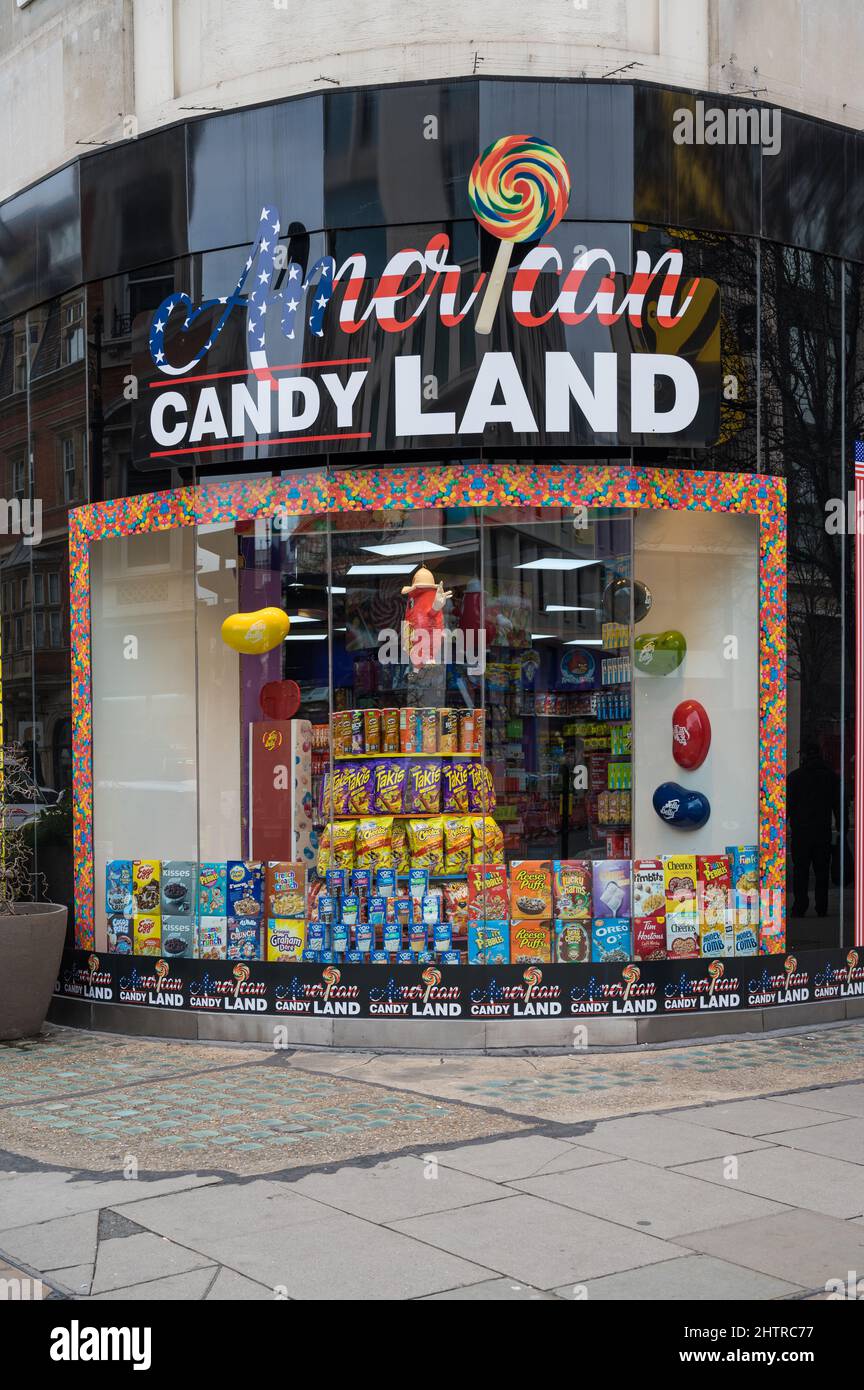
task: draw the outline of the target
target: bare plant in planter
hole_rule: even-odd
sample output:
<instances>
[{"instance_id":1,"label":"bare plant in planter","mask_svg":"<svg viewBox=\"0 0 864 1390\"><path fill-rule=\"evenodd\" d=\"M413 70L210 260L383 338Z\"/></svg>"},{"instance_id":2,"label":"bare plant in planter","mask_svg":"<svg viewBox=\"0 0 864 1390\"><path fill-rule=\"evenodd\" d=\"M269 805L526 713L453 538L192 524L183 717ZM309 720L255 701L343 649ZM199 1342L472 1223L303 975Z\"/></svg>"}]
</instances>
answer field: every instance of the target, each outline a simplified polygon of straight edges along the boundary
<instances>
[{"instance_id":1,"label":"bare plant in planter","mask_svg":"<svg viewBox=\"0 0 864 1390\"><path fill-rule=\"evenodd\" d=\"M0 1041L39 1033L53 993L65 938L68 907L44 901L46 886L44 876L36 872L34 852L27 833L27 807L32 806L34 816L38 816L40 794L22 749L12 744L0 752L0 775L3 795L0 804Z\"/></svg>"}]
</instances>

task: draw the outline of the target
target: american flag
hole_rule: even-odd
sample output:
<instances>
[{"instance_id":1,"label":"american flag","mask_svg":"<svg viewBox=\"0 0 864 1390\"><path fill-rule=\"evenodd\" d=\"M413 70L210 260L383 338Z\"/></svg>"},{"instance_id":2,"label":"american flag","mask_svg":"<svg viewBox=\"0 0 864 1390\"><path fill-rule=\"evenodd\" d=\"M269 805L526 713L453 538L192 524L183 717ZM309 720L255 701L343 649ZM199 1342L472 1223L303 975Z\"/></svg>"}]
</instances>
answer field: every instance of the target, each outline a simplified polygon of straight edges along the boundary
<instances>
[{"instance_id":1,"label":"american flag","mask_svg":"<svg viewBox=\"0 0 864 1390\"><path fill-rule=\"evenodd\" d=\"M858 439L854 445L855 513L856 660L856 707L855 762L855 850L854 865L855 887L855 946L864 946L864 875L861 870L864 865L864 716L861 711L864 698L864 534L859 519L864 513L864 439Z\"/></svg>"}]
</instances>

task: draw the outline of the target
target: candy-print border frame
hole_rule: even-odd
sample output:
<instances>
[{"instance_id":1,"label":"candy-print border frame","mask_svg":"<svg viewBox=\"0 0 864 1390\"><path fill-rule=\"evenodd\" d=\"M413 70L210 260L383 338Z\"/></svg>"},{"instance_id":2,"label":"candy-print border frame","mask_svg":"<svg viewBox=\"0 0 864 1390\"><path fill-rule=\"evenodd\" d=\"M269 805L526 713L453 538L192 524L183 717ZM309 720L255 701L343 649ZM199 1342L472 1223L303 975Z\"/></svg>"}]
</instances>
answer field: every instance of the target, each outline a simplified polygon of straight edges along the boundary
<instances>
[{"instance_id":1,"label":"candy-print border frame","mask_svg":"<svg viewBox=\"0 0 864 1390\"><path fill-rule=\"evenodd\" d=\"M653 468L565 464L455 464L335 471L317 467L278 478L239 480L132 497L80 507L69 512L73 749L73 829L76 945L83 950L95 950L90 599L90 545L96 541L201 524L266 519L274 515L440 507L485 507L602 506L737 513L757 516L759 524L759 834L761 882L785 901L786 627L786 482L780 477Z\"/></svg>"}]
</instances>

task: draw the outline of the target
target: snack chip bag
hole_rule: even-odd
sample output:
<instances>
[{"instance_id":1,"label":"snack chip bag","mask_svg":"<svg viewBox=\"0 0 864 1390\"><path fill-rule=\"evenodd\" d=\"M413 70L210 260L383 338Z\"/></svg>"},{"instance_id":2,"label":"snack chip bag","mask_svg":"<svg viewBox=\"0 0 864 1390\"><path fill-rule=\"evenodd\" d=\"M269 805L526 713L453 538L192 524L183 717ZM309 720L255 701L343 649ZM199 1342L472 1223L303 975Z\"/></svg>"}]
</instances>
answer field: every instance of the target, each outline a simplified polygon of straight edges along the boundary
<instances>
[{"instance_id":1,"label":"snack chip bag","mask_svg":"<svg viewBox=\"0 0 864 1390\"><path fill-rule=\"evenodd\" d=\"M337 766L331 770L327 768L323 776L319 801L321 817L326 820L333 816L342 816L349 812L349 780L350 766Z\"/></svg>"},{"instance_id":2,"label":"snack chip bag","mask_svg":"<svg viewBox=\"0 0 864 1390\"><path fill-rule=\"evenodd\" d=\"M436 761L417 759L409 762L404 784L403 805L405 813L416 814L436 814L440 813L441 797L441 764Z\"/></svg>"},{"instance_id":3,"label":"snack chip bag","mask_svg":"<svg viewBox=\"0 0 864 1390\"><path fill-rule=\"evenodd\" d=\"M353 820L346 820L323 826L319 842L317 864L318 875L323 876L328 868L337 868L349 869L354 867L354 847L357 822Z\"/></svg>"},{"instance_id":4,"label":"snack chip bag","mask_svg":"<svg viewBox=\"0 0 864 1390\"><path fill-rule=\"evenodd\" d=\"M468 764L464 762L443 763L441 770L441 806L444 813L464 814L468 812Z\"/></svg>"},{"instance_id":5,"label":"snack chip bag","mask_svg":"<svg viewBox=\"0 0 864 1390\"><path fill-rule=\"evenodd\" d=\"M369 762L351 765L345 770L347 795L346 812L351 815L369 815L373 808L373 764ZM334 788L334 798L336 793Z\"/></svg>"},{"instance_id":6,"label":"snack chip bag","mask_svg":"<svg viewBox=\"0 0 864 1390\"><path fill-rule=\"evenodd\" d=\"M472 848L472 825L468 816L444 816L443 820L444 836L444 873L463 873L471 862Z\"/></svg>"},{"instance_id":7,"label":"snack chip bag","mask_svg":"<svg viewBox=\"0 0 864 1390\"><path fill-rule=\"evenodd\" d=\"M403 810L403 792L407 770L405 762L397 759L383 759L371 765L373 770L372 805L375 814L400 814Z\"/></svg>"},{"instance_id":8,"label":"snack chip bag","mask_svg":"<svg viewBox=\"0 0 864 1390\"><path fill-rule=\"evenodd\" d=\"M442 818L439 816L426 819L411 819L407 821L407 833L412 867L425 868L431 873L439 873L443 872L444 848L444 832Z\"/></svg>"},{"instance_id":9,"label":"snack chip bag","mask_svg":"<svg viewBox=\"0 0 864 1390\"><path fill-rule=\"evenodd\" d=\"M504 863L503 832L492 817L474 815L472 819L472 860L477 865L500 864Z\"/></svg>"},{"instance_id":10,"label":"snack chip bag","mask_svg":"<svg viewBox=\"0 0 864 1390\"><path fill-rule=\"evenodd\" d=\"M374 869L392 866L392 845L391 841L393 818L388 816L363 819L357 822L355 840L355 863L358 868Z\"/></svg>"},{"instance_id":11,"label":"snack chip bag","mask_svg":"<svg viewBox=\"0 0 864 1390\"><path fill-rule=\"evenodd\" d=\"M471 812L488 812L495 808L496 802L493 779L491 771L488 767L473 762L468 765L468 807Z\"/></svg>"},{"instance_id":12,"label":"snack chip bag","mask_svg":"<svg viewBox=\"0 0 864 1390\"><path fill-rule=\"evenodd\" d=\"M394 818L391 833L392 867L397 875L406 875L410 867L410 853L407 834L406 821Z\"/></svg>"}]
</instances>

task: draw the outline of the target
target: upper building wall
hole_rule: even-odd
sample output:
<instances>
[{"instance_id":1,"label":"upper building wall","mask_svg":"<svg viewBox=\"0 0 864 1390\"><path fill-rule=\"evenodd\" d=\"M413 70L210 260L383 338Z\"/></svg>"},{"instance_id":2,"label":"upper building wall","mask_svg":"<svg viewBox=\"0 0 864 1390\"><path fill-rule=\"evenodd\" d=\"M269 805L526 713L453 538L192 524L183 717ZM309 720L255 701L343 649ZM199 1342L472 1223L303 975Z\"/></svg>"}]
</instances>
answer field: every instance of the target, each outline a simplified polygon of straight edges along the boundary
<instances>
[{"instance_id":1,"label":"upper building wall","mask_svg":"<svg viewBox=\"0 0 864 1390\"><path fill-rule=\"evenodd\" d=\"M864 7L859 0L531 0L359 0L32 0L22 10L8 0L0 7L0 109L9 116L0 151L0 199L87 150L208 109L230 109L308 91L469 75L641 80L758 98L860 129L864 124L860 77L864 37Z\"/></svg>"}]
</instances>

